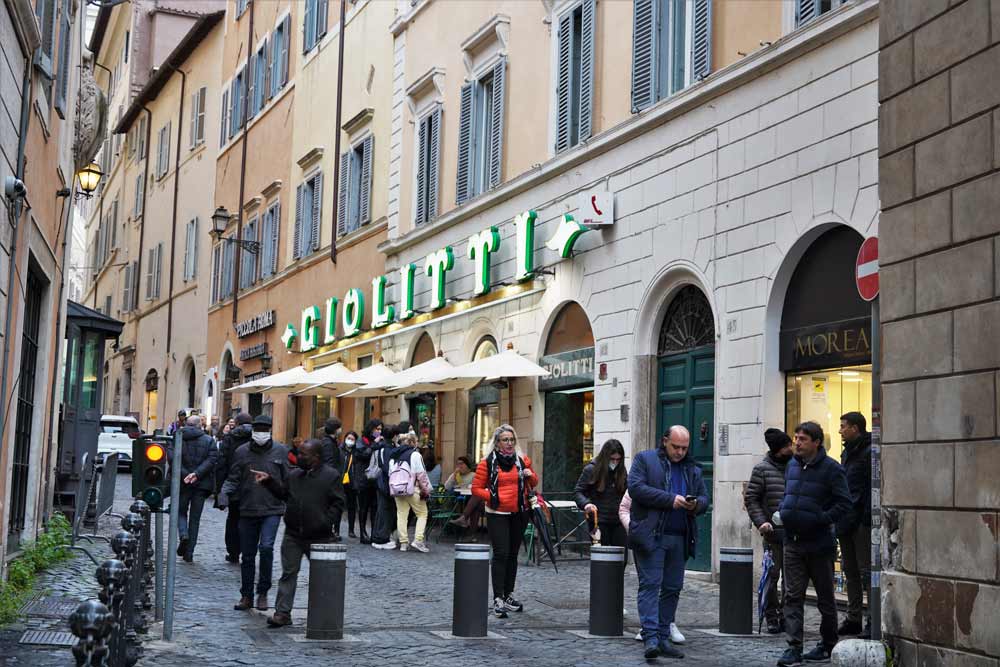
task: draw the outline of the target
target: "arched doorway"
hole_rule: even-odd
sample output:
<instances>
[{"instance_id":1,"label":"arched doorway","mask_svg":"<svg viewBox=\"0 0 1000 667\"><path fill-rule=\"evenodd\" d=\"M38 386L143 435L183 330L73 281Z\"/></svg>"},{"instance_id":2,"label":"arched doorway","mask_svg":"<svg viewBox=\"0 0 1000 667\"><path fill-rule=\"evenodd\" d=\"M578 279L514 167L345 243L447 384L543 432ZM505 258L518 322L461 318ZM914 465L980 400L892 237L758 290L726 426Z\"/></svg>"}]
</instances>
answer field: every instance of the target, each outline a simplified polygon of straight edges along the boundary
<instances>
[{"instance_id":1,"label":"arched doorway","mask_svg":"<svg viewBox=\"0 0 1000 667\"><path fill-rule=\"evenodd\" d=\"M221 366L221 370L222 390L219 410L222 421L227 421L230 417L234 417L240 410L232 405L232 399L233 395L228 390L240 384L241 369L233 363L233 358L231 350L226 349L223 355Z\"/></svg>"},{"instance_id":2,"label":"arched doorway","mask_svg":"<svg viewBox=\"0 0 1000 667\"><path fill-rule=\"evenodd\" d=\"M189 360L187 375L186 398L186 407L192 409L196 407L196 380L195 369L193 361Z\"/></svg>"},{"instance_id":3,"label":"arched doorway","mask_svg":"<svg viewBox=\"0 0 1000 667\"><path fill-rule=\"evenodd\" d=\"M711 502L714 472L714 418L715 338L714 319L710 304L702 291L691 284L681 288L671 300L660 328L657 348L658 360L658 430L661 435L672 425L684 425L691 433L690 454L701 466ZM708 514L698 520L699 534L699 553L691 566L692 570L707 571L711 569L712 506L710 501Z\"/></svg>"},{"instance_id":4,"label":"arched doorway","mask_svg":"<svg viewBox=\"0 0 1000 667\"><path fill-rule=\"evenodd\" d=\"M422 393L408 396L407 399L410 421L417 434L420 446L434 448L436 443L437 394L431 393ZM435 348L430 336L425 331L417 341L411 360L410 367L432 360L436 354Z\"/></svg>"},{"instance_id":5,"label":"arched doorway","mask_svg":"<svg viewBox=\"0 0 1000 667\"><path fill-rule=\"evenodd\" d=\"M147 373L145 379L144 410L144 428L146 433L152 433L157 429L158 415L158 372L154 369L150 369Z\"/></svg>"},{"instance_id":6,"label":"arched doorway","mask_svg":"<svg viewBox=\"0 0 1000 667\"><path fill-rule=\"evenodd\" d=\"M589 320L581 305L569 301L556 315L548 334L540 364L551 372L550 376L539 379L539 391L545 394L545 414L543 464L543 483L546 492L565 492L573 489L584 465L594 457L594 339Z\"/></svg>"},{"instance_id":7,"label":"arched doorway","mask_svg":"<svg viewBox=\"0 0 1000 667\"><path fill-rule=\"evenodd\" d=\"M502 383L483 383L469 392L469 412L470 418L468 434L468 454L475 464L485 456L492 441L493 432L500 425L500 404ZM497 343L492 336L486 335L478 341L471 360L476 361L498 354Z\"/></svg>"}]
</instances>

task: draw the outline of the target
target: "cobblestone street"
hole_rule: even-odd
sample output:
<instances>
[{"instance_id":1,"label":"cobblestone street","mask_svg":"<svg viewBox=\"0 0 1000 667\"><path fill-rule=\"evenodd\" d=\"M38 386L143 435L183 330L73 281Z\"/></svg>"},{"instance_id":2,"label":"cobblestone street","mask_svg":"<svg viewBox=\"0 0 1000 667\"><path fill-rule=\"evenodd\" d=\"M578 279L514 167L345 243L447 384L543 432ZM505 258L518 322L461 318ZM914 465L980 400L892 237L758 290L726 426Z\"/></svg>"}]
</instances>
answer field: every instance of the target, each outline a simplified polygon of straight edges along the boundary
<instances>
[{"instance_id":1,"label":"cobblestone street","mask_svg":"<svg viewBox=\"0 0 1000 667\"><path fill-rule=\"evenodd\" d=\"M309 566L304 562L291 627L279 630L267 628L264 612L235 612L231 607L239 598L239 567L225 563L223 537L225 514L208 505L203 516L201 539L192 564L178 560L175 635L173 643L160 641L160 624L152 625L141 664L179 667L247 665L289 666L318 661L356 665L617 665L644 664L640 643L630 638L639 628L635 608L636 577L632 566L626 571L626 626L628 639L584 639L571 633L587 629L589 577L587 561L560 562L558 574L549 566L521 566L516 590L526 610L505 620L490 618L489 630L504 639L454 641L440 638L434 631L451 631L453 545L431 541L431 554L380 551L348 541L348 575L345 628L347 640L336 643L304 640ZM677 622L687 636L685 665L773 665L785 646L782 639L768 636L732 638L712 635L718 619L718 586L689 578L682 595ZM23 629L66 629L65 620L33 618L0 634L0 665L66 665L72 663L68 648L51 649L16 644ZM82 555L42 578L40 592L66 599L96 597L92 563ZM119 479L116 511L127 509L130 478L126 475ZM101 532L117 529L117 520L104 520ZM816 628L815 609L807 609L808 627ZM94 554L103 559L106 547L97 545ZM275 585L281 569L276 560L274 574Z\"/></svg>"}]
</instances>

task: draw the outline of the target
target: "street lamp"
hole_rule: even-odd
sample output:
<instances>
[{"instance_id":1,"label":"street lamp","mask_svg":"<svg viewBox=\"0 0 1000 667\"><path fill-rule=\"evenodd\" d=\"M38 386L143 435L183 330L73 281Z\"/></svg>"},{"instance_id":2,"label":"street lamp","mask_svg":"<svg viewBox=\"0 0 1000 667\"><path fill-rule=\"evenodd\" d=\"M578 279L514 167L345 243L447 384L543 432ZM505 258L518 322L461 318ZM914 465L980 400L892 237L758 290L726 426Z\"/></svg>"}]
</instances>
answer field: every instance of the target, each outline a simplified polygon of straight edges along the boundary
<instances>
[{"instance_id":1,"label":"street lamp","mask_svg":"<svg viewBox=\"0 0 1000 667\"><path fill-rule=\"evenodd\" d=\"M260 362L261 368L265 373L270 371L273 358L270 354L266 354L261 357Z\"/></svg>"},{"instance_id":2,"label":"street lamp","mask_svg":"<svg viewBox=\"0 0 1000 667\"><path fill-rule=\"evenodd\" d=\"M77 173L77 177L80 187L80 191L79 196L90 198L99 185L101 179L104 174L96 163L92 162Z\"/></svg>"},{"instance_id":3,"label":"street lamp","mask_svg":"<svg viewBox=\"0 0 1000 667\"><path fill-rule=\"evenodd\" d=\"M233 216L225 207L219 206L215 211L211 217L212 223L212 228L209 233L216 241L220 241L236 244L245 251L252 254L258 254L260 250L260 244L256 241L240 239L235 237L224 237L225 230Z\"/></svg>"}]
</instances>

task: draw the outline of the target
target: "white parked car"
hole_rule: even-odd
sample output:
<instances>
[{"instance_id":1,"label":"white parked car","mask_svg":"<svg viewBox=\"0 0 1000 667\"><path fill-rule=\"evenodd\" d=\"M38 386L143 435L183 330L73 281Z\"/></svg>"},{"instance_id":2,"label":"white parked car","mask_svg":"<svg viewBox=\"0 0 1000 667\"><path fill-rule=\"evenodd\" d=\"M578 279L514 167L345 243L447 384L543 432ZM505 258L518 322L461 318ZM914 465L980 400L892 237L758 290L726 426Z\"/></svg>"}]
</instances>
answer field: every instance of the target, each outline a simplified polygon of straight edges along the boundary
<instances>
[{"instance_id":1,"label":"white parked car","mask_svg":"<svg viewBox=\"0 0 1000 667\"><path fill-rule=\"evenodd\" d=\"M133 441L141 432L137 422L133 417L112 415L103 415L100 422L100 426L98 435L97 464L102 466L105 456L114 453L119 454L118 463L119 469L130 469Z\"/></svg>"}]
</instances>

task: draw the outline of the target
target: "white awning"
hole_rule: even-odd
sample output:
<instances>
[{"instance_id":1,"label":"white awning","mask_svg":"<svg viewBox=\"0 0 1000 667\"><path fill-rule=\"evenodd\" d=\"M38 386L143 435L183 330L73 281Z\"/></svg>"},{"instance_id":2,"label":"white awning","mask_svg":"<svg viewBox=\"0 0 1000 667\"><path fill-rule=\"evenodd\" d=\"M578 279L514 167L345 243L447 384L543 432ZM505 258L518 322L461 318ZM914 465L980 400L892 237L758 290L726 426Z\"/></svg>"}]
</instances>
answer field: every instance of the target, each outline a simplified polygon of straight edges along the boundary
<instances>
[{"instance_id":1,"label":"white awning","mask_svg":"<svg viewBox=\"0 0 1000 667\"><path fill-rule=\"evenodd\" d=\"M370 383L386 381L397 375L384 364L378 364L353 372L341 363L333 365L314 371L310 378L315 378L316 383L296 392L295 395L308 396L324 396L337 397Z\"/></svg>"},{"instance_id":2,"label":"white awning","mask_svg":"<svg viewBox=\"0 0 1000 667\"><path fill-rule=\"evenodd\" d=\"M550 375L548 371L534 362L516 352L511 347L501 353L480 359L458 367L457 371L466 376L481 376L488 380L507 378L542 377Z\"/></svg>"},{"instance_id":3,"label":"white awning","mask_svg":"<svg viewBox=\"0 0 1000 667\"><path fill-rule=\"evenodd\" d=\"M287 370L234 387L228 391L232 393L289 393L313 384L308 381L309 372L300 365Z\"/></svg>"},{"instance_id":4,"label":"white awning","mask_svg":"<svg viewBox=\"0 0 1000 667\"><path fill-rule=\"evenodd\" d=\"M458 369L441 356L395 374L392 378L367 384L360 388L342 395L346 398L355 398L378 397L410 392L433 391L448 391L456 389L473 387L482 380L482 376L471 376L457 372Z\"/></svg>"}]
</instances>

